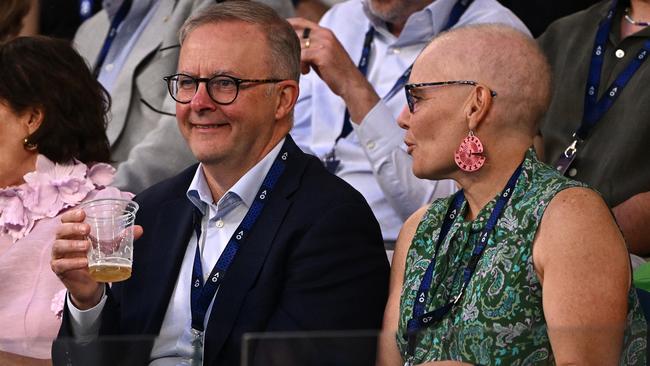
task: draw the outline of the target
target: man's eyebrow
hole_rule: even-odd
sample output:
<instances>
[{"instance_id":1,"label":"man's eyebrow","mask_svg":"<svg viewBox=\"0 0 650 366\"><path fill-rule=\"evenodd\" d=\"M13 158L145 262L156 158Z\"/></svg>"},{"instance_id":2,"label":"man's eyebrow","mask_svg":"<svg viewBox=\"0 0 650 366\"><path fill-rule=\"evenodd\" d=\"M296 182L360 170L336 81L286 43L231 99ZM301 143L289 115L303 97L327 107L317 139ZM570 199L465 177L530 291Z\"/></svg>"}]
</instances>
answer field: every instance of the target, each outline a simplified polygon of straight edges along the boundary
<instances>
[{"instance_id":1,"label":"man's eyebrow","mask_svg":"<svg viewBox=\"0 0 650 366\"><path fill-rule=\"evenodd\" d=\"M212 72L211 75L227 75L232 76L237 74L234 70L226 69L217 69Z\"/></svg>"},{"instance_id":2,"label":"man's eyebrow","mask_svg":"<svg viewBox=\"0 0 650 366\"><path fill-rule=\"evenodd\" d=\"M238 76L238 73L233 70L225 69L218 69L211 72L205 76L210 78L219 75L224 75L236 77ZM198 77L200 76L192 72L186 71L181 69L177 71L177 73L189 75L194 77Z\"/></svg>"}]
</instances>

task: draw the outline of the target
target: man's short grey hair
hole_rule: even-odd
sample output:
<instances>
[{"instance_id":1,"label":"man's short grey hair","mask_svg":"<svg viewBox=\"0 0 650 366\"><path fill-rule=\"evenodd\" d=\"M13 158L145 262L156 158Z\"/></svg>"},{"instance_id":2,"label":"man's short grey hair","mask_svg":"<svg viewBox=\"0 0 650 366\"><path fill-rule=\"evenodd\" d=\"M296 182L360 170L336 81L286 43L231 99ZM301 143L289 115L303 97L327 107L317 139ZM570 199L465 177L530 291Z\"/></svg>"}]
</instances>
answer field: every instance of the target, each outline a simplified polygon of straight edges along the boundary
<instances>
[{"instance_id":1,"label":"man's short grey hair","mask_svg":"<svg viewBox=\"0 0 650 366\"><path fill-rule=\"evenodd\" d=\"M273 75L268 77L299 80L300 72L300 55L301 51L300 42L295 32L289 23L278 15L271 7L254 1L239 1L227 1L209 6L186 20L179 32L179 38L181 46L189 34L200 26L208 24L215 24L226 22L238 21L257 25L265 35L270 51L268 58ZM216 33L214 37L220 37Z\"/></svg>"}]
</instances>

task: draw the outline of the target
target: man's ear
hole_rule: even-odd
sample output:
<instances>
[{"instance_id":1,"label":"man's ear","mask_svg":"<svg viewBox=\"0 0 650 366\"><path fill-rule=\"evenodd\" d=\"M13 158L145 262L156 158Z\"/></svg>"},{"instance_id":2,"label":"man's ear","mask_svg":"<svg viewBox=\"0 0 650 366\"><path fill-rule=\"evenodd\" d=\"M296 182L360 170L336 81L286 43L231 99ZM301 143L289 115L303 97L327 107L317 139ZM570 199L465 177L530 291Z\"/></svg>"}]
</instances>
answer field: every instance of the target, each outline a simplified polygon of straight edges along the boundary
<instances>
[{"instance_id":1,"label":"man's ear","mask_svg":"<svg viewBox=\"0 0 650 366\"><path fill-rule=\"evenodd\" d=\"M278 83L279 92L278 92L275 116L275 120L280 120L286 117L292 113L298 97L299 93L299 86L297 82L293 80L285 80Z\"/></svg>"},{"instance_id":2,"label":"man's ear","mask_svg":"<svg viewBox=\"0 0 650 366\"><path fill-rule=\"evenodd\" d=\"M493 97L491 90L484 86L479 84L474 89L467 101L464 108L466 120L467 120L469 130L476 130L479 125L486 117L491 107Z\"/></svg>"}]
</instances>

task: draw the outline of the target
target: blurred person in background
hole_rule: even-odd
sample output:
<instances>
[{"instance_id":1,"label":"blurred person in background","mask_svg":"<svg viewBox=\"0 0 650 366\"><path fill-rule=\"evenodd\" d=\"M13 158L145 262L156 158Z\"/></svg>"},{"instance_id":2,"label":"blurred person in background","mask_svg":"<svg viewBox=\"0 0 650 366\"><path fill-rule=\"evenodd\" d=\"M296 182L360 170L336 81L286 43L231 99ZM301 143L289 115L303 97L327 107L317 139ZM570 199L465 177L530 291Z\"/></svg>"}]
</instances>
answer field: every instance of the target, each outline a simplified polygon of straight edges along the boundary
<instances>
[{"instance_id":1,"label":"blurred person in background","mask_svg":"<svg viewBox=\"0 0 650 366\"><path fill-rule=\"evenodd\" d=\"M525 25L511 12L494 0L459 1L455 0L350 0L333 6L318 24L304 19L289 19L301 40L302 51L301 56L302 67L301 92L296 108L294 125L291 134L302 149L320 158L326 168L359 190L369 203L380 224L387 249L392 249L403 221L420 207L438 197L444 197L454 192L457 186L451 181L429 181L416 178L411 172L411 160L403 143L404 132L398 126L396 118L404 106L401 91L416 57L428 42L444 30L464 25L480 23L496 23L507 24L527 32Z\"/></svg>"},{"instance_id":2,"label":"blurred person in background","mask_svg":"<svg viewBox=\"0 0 650 366\"><path fill-rule=\"evenodd\" d=\"M101 0L3 0L0 4L0 41L7 40L16 36L25 36L42 35L69 40L73 39L75 33L80 24L101 9Z\"/></svg>"},{"instance_id":3,"label":"blurred person in background","mask_svg":"<svg viewBox=\"0 0 650 366\"><path fill-rule=\"evenodd\" d=\"M26 17L30 10L30 0L4 0L0 2L0 43L7 41L17 36L23 27L24 18Z\"/></svg>"},{"instance_id":4,"label":"blurred person in background","mask_svg":"<svg viewBox=\"0 0 650 366\"><path fill-rule=\"evenodd\" d=\"M539 127L544 141L544 160L571 178L588 184L600 192L613 212L626 240L631 253L642 256L650 256L650 164L646 159L646 143L650 137L650 125L647 117L650 113L648 81L650 81L650 64L646 62L650 46L650 0L604 0L590 8L554 22L538 40L550 62L554 77L554 86L551 104ZM643 263L643 259L632 257L637 265Z\"/></svg>"}]
</instances>

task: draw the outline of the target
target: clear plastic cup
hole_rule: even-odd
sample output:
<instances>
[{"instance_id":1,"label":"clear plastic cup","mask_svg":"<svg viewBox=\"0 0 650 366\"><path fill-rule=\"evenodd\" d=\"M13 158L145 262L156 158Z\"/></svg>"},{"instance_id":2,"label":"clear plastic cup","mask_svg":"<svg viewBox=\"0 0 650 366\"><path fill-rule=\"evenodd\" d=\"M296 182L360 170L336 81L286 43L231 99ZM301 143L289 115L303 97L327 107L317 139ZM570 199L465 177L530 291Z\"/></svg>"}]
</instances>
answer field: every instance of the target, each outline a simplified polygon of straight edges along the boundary
<instances>
[{"instance_id":1,"label":"clear plastic cup","mask_svg":"<svg viewBox=\"0 0 650 366\"><path fill-rule=\"evenodd\" d=\"M121 199L100 199L82 203L79 207L87 214L84 222L90 225L90 231L88 237L91 244L87 254L90 275L98 282L116 282L125 280L130 277L131 273L133 253L133 226L136 213L139 207L137 203L129 200Z\"/></svg>"}]
</instances>

